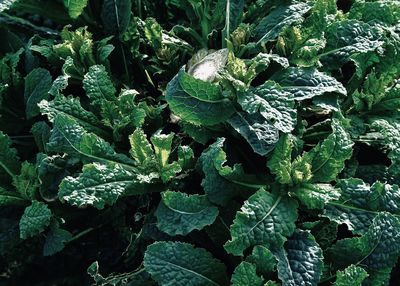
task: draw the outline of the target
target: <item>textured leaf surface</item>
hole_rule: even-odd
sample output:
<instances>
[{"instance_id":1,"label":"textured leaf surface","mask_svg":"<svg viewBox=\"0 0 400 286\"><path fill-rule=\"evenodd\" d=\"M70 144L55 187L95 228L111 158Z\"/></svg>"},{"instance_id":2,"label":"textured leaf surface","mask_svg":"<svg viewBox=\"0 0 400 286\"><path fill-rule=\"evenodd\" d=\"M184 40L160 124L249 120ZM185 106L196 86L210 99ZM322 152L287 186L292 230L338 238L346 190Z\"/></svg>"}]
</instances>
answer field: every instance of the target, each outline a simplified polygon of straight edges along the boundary
<instances>
[{"instance_id":1,"label":"textured leaf surface","mask_svg":"<svg viewBox=\"0 0 400 286\"><path fill-rule=\"evenodd\" d=\"M280 87L277 92L282 91L288 92L292 94L296 100L302 100L309 99L322 94L334 92L344 95L348 94L343 85L334 78L314 68L303 68L291 67L280 72L275 73L271 79L278 83Z\"/></svg>"},{"instance_id":2,"label":"textured leaf surface","mask_svg":"<svg viewBox=\"0 0 400 286\"><path fill-rule=\"evenodd\" d=\"M317 285L322 271L323 261L322 251L312 235L309 232L305 231L296 230L293 236L289 238L285 244L285 248L280 250L276 253L276 257L278 260L278 276L282 282L282 286L311 285Z\"/></svg>"},{"instance_id":3,"label":"textured leaf surface","mask_svg":"<svg viewBox=\"0 0 400 286\"><path fill-rule=\"evenodd\" d=\"M337 276L334 286L349 286L347 285L361 286L363 281L368 277L368 273L362 268L358 266L352 265L348 266L344 271L337 271L336 278Z\"/></svg>"},{"instance_id":4,"label":"textured leaf surface","mask_svg":"<svg viewBox=\"0 0 400 286\"><path fill-rule=\"evenodd\" d=\"M318 209L322 210L330 201L335 201L339 199L340 195L340 191L329 184L303 184L295 188L293 192L296 197L300 200L300 202L310 209Z\"/></svg>"},{"instance_id":5,"label":"textured leaf surface","mask_svg":"<svg viewBox=\"0 0 400 286\"><path fill-rule=\"evenodd\" d=\"M259 114L254 114L252 115L241 112L237 112L227 121L234 129L237 132L249 143L252 148L256 153L264 156L265 155L272 151L279 139L279 133L278 129Z\"/></svg>"},{"instance_id":6,"label":"textured leaf surface","mask_svg":"<svg viewBox=\"0 0 400 286\"><path fill-rule=\"evenodd\" d=\"M56 116L60 114L69 116L75 119L82 127L91 132L101 135L107 134L105 130L102 129L98 119L94 114L89 111L85 110L81 105L80 101L76 98L71 96L66 97L62 95L58 95L51 101L44 100L39 103L41 113L47 115L50 122L53 122Z\"/></svg>"},{"instance_id":7,"label":"textured leaf surface","mask_svg":"<svg viewBox=\"0 0 400 286\"><path fill-rule=\"evenodd\" d=\"M53 152L66 153L80 158L86 162L114 162L125 163L129 165L134 162L124 155L116 153L110 145L110 144L94 134L88 132L83 128L71 117L60 114L54 119L54 127L48 144L47 145L48 150Z\"/></svg>"},{"instance_id":8,"label":"textured leaf surface","mask_svg":"<svg viewBox=\"0 0 400 286\"><path fill-rule=\"evenodd\" d=\"M262 273L265 277L269 274L275 272L276 268L277 261L272 252L267 248L261 245L256 245L253 249L251 255L249 255L245 260L255 265L258 273Z\"/></svg>"},{"instance_id":9,"label":"textured leaf surface","mask_svg":"<svg viewBox=\"0 0 400 286\"><path fill-rule=\"evenodd\" d=\"M251 114L259 112L269 123L281 131L287 133L293 130L297 119L297 114L294 108L294 102L291 93L283 91L280 87L272 82L267 82L253 89L249 89L247 92L238 94L238 101L239 103L245 111Z\"/></svg>"},{"instance_id":10,"label":"textured leaf surface","mask_svg":"<svg viewBox=\"0 0 400 286\"><path fill-rule=\"evenodd\" d=\"M369 275L364 283L367 285L387 285L392 270L400 254L400 220L389 213L381 212L374 220L367 232L360 237L351 238L339 240L336 244L329 249L329 254L332 259L334 266L340 268L353 264L357 265L362 264L363 268L366 269Z\"/></svg>"},{"instance_id":11,"label":"textured leaf surface","mask_svg":"<svg viewBox=\"0 0 400 286\"><path fill-rule=\"evenodd\" d=\"M23 239L34 236L42 232L50 223L52 215L51 211L44 202L32 201L32 204L26 208L22 216L19 224L20 230L20 237Z\"/></svg>"},{"instance_id":12,"label":"textured leaf surface","mask_svg":"<svg viewBox=\"0 0 400 286\"><path fill-rule=\"evenodd\" d=\"M210 253L203 249L199 248L194 248L191 244L176 242L156 242L148 247L145 253L144 262L145 268L158 283L163 286L198 286L202 285L206 286L211 285L215 286L220 285L228 285L225 271L225 266L216 259L212 257Z\"/></svg>"},{"instance_id":13,"label":"textured leaf surface","mask_svg":"<svg viewBox=\"0 0 400 286\"><path fill-rule=\"evenodd\" d=\"M208 200L206 195L189 195L178 192L167 191L162 194L162 199L156 212L157 220L158 221L157 225L160 230L163 231L172 236L179 235L186 235L195 229L200 230L214 222L218 214L218 208L212 205Z\"/></svg>"},{"instance_id":14,"label":"textured leaf surface","mask_svg":"<svg viewBox=\"0 0 400 286\"><path fill-rule=\"evenodd\" d=\"M262 279L257 275L256 271L256 267L252 264L248 262L241 262L236 268L232 276L231 281L231 285L234 286L258 286L262 285Z\"/></svg>"},{"instance_id":15,"label":"textured leaf surface","mask_svg":"<svg viewBox=\"0 0 400 286\"><path fill-rule=\"evenodd\" d=\"M282 246L285 241L287 236L290 236L293 232L295 227L294 223L297 218L297 202L287 197L280 196L275 194L271 194L261 189L253 195L246 201L241 209L237 214L233 224L230 226L231 236L231 240L227 242L224 246L228 253L236 255L242 255L244 250L251 246L260 244L270 248L276 248Z\"/></svg>"},{"instance_id":16,"label":"textured leaf surface","mask_svg":"<svg viewBox=\"0 0 400 286\"><path fill-rule=\"evenodd\" d=\"M106 100L111 101L115 100L115 93L116 91L114 85L109 76L104 66L100 65L94 65L89 68L89 73L85 74L83 82L83 87L86 92L87 96L91 99L92 104L101 104L102 101Z\"/></svg>"},{"instance_id":17,"label":"textured leaf surface","mask_svg":"<svg viewBox=\"0 0 400 286\"><path fill-rule=\"evenodd\" d=\"M311 7L308 3L294 3L292 4L285 4L277 6L271 13L261 20L255 29L255 39L260 43L269 41L274 40L283 29L288 26L301 21L304 14L308 12Z\"/></svg>"},{"instance_id":18,"label":"textured leaf surface","mask_svg":"<svg viewBox=\"0 0 400 286\"><path fill-rule=\"evenodd\" d=\"M335 179L339 173L343 170L345 161L351 157L352 153L352 148L354 144L346 130L342 127L338 121L334 120L332 124L333 133L307 153L304 155L306 160L312 164L313 181L318 182L329 182Z\"/></svg>"},{"instance_id":19,"label":"textured leaf surface","mask_svg":"<svg viewBox=\"0 0 400 286\"><path fill-rule=\"evenodd\" d=\"M96 207L98 209L103 209L105 205L111 205L115 203L118 198L126 192L135 188L135 184L137 181L137 175L132 171L124 169L121 165L115 164L106 165L97 163L85 165L79 177L66 177L61 183L59 189L59 199L75 206L82 207L89 205Z\"/></svg>"},{"instance_id":20,"label":"textured leaf surface","mask_svg":"<svg viewBox=\"0 0 400 286\"><path fill-rule=\"evenodd\" d=\"M25 87L24 96L26 104L26 114L28 119L33 117L39 114L39 110L38 103L44 99L48 99L49 95L48 93L52 85L52 79L50 73L46 69L40 68L36 68L27 75L25 79Z\"/></svg>"}]
</instances>

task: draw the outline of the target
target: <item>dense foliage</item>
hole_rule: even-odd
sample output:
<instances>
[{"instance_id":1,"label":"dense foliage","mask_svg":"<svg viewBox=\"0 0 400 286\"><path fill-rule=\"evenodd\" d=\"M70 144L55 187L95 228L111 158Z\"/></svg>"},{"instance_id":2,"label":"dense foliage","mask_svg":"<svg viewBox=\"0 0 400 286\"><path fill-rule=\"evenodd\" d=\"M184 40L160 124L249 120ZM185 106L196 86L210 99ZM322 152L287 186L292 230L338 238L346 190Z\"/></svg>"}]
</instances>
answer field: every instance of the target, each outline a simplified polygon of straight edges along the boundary
<instances>
[{"instance_id":1,"label":"dense foliage","mask_svg":"<svg viewBox=\"0 0 400 286\"><path fill-rule=\"evenodd\" d=\"M400 2L394 0L103 0L0 0L0 285L104 285L239 286L386 285L399 283L400 223Z\"/></svg>"}]
</instances>

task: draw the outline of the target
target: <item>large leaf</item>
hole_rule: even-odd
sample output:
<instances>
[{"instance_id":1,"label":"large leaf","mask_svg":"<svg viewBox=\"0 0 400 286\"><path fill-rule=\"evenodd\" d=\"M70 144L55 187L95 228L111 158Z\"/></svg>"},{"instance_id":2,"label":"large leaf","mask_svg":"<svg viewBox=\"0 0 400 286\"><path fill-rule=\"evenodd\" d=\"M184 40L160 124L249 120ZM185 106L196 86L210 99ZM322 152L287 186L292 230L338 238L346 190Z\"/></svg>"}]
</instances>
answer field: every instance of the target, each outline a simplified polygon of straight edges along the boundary
<instances>
[{"instance_id":1,"label":"large leaf","mask_svg":"<svg viewBox=\"0 0 400 286\"><path fill-rule=\"evenodd\" d=\"M254 31L255 39L258 43L268 42L276 39L279 34L284 28L293 24L301 21L304 14L308 12L311 7L311 5L307 3L295 3L291 4L285 4L277 6L272 12L260 21L256 27Z\"/></svg>"},{"instance_id":2,"label":"large leaf","mask_svg":"<svg viewBox=\"0 0 400 286\"><path fill-rule=\"evenodd\" d=\"M340 224L342 223L346 224L351 231L358 234L362 234L366 232L371 224L374 218L378 215L380 211L386 211L396 215L400 216L400 191L398 185L392 185L376 182L371 186L358 179L348 179L344 180L340 180L337 185L340 190L341 195L339 200L330 202L325 206L324 215L330 219Z\"/></svg>"},{"instance_id":3,"label":"large leaf","mask_svg":"<svg viewBox=\"0 0 400 286\"><path fill-rule=\"evenodd\" d=\"M304 155L305 160L310 163L312 167L313 179L314 182L329 182L335 179L339 173L343 170L345 161L349 159L352 155L352 148L354 144L346 130L341 126L339 120L332 120L332 126L333 132L323 141L322 141L310 151Z\"/></svg>"},{"instance_id":4,"label":"large leaf","mask_svg":"<svg viewBox=\"0 0 400 286\"><path fill-rule=\"evenodd\" d=\"M232 126L234 130L242 136L251 146L255 153L265 156L267 154L272 151L279 139L279 130L272 124L266 119L259 114L249 114L242 112L236 112L230 119L229 117L228 123Z\"/></svg>"},{"instance_id":5,"label":"large leaf","mask_svg":"<svg viewBox=\"0 0 400 286\"><path fill-rule=\"evenodd\" d=\"M305 68L291 67L280 72L276 73L270 78L279 84L279 86L270 85L271 89L275 89L278 94L284 91L291 93L296 100L302 100L309 99L322 94L335 92L343 95L347 94L346 90L342 84L333 77L319 71L315 68Z\"/></svg>"},{"instance_id":6,"label":"large leaf","mask_svg":"<svg viewBox=\"0 0 400 286\"><path fill-rule=\"evenodd\" d=\"M307 285L317 285L319 281L323 265L323 260L322 251L315 239L310 233L306 231L296 230L292 237L291 236L285 244L285 247L276 252L276 257L278 261L277 270L278 268L278 276L282 282L282 286Z\"/></svg>"},{"instance_id":7,"label":"large leaf","mask_svg":"<svg viewBox=\"0 0 400 286\"><path fill-rule=\"evenodd\" d=\"M295 222L297 218L297 202L290 198L282 195L272 194L261 189L249 198L244 204L241 209L236 215L234 222L230 227L231 235L231 240L227 242L224 246L228 253L236 255L243 255L243 251L249 247L260 244L270 248L278 248L283 245L287 237L291 235L295 228Z\"/></svg>"},{"instance_id":8,"label":"large leaf","mask_svg":"<svg viewBox=\"0 0 400 286\"><path fill-rule=\"evenodd\" d=\"M189 195L179 192L166 191L162 193L162 199L157 209L156 214L158 223L157 224L158 228L163 231L172 236L179 235L186 235L195 229L200 230L214 222L218 214L218 208L214 206L210 203L205 195Z\"/></svg>"},{"instance_id":9,"label":"large leaf","mask_svg":"<svg viewBox=\"0 0 400 286\"><path fill-rule=\"evenodd\" d=\"M59 199L63 202L65 201L72 205L80 207L91 205L98 209L103 209L105 205L113 205L119 197L126 193L132 194L135 193L139 194L144 192L144 190L137 186L141 183L138 179L138 176L131 170L127 170L118 164L104 164L94 163L85 165L79 177L65 177L61 183L59 189ZM148 177L148 182L150 182L152 178ZM146 179L141 176L142 181Z\"/></svg>"},{"instance_id":10,"label":"large leaf","mask_svg":"<svg viewBox=\"0 0 400 286\"><path fill-rule=\"evenodd\" d=\"M41 113L47 115L50 122L53 122L56 116L60 114L64 114L69 116L75 119L82 127L91 132L93 132L99 135L104 135L108 133L103 129L99 123L99 119L91 112L84 109L81 105L79 99L71 96L66 97L62 95L58 95L51 101L44 100L39 103Z\"/></svg>"},{"instance_id":11,"label":"large leaf","mask_svg":"<svg viewBox=\"0 0 400 286\"><path fill-rule=\"evenodd\" d=\"M190 244L178 242L156 242L149 246L145 252L144 261L145 270L150 273L153 279L157 281L162 286L196 286L200 285L209 286L219 286L228 285L226 274L225 266L216 259L212 257L210 253L203 249L199 248L195 248Z\"/></svg>"},{"instance_id":12,"label":"large leaf","mask_svg":"<svg viewBox=\"0 0 400 286\"><path fill-rule=\"evenodd\" d=\"M221 92L216 92L216 86L209 82L205 82L191 76L182 69L168 84L166 90L166 99L172 111L183 120L198 125L214 125L225 121L233 114L234 110L233 106L230 100L223 97Z\"/></svg>"},{"instance_id":13,"label":"large leaf","mask_svg":"<svg viewBox=\"0 0 400 286\"><path fill-rule=\"evenodd\" d=\"M112 33L118 33L122 34L126 29L129 23L131 16L131 0L104 0L101 15L103 23L107 32Z\"/></svg>"},{"instance_id":14,"label":"large leaf","mask_svg":"<svg viewBox=\"0 0 400 286\"><path fill-rule=\"evenodd\" d=\"M224 45L225 44L225 40L230 38L231 33L235 30L241 21L241 19L243 12L244 4L245 0L226 0L226 9L225 26L222 32L223 37L222 41Z\"/></svg>"},{"instance_id":15,"label":"large leaf","mask_svg":"<svg viewBox=\"0 0 400 286\"><path fill-rule=\"evenodd\" d=\"M352 264L357 265L362 265L367 271L369 275L363 285L388 285L389 280L392 269L395 265L400 254L400 223L399 219L388 213L383 212L376 216L366 233L360 237L350 238L340 240L333 246L328 251L330 258L334 266L340 269Z\"/></svg>"},{"instance_id":16,"label":"large leaf","mask_svg":"<svg viewBox=\"0 0 400 286\"><path fill-rule=\"evenodd\" d=\"M27 75L25 79L25 87L24 96L26 104L26 114L28 119L33 117L39 114L39 110L38 103L44 99L48 99L49 95L48 93L52 85L52 79L50 73L46 69L40 68L36 68Z\"/></svg>"},{"instance_id":17,"label":"large leaf","mask_svg":"<svg viewBox=\"0 0 400 286\"><path fill-rule=\"evenodd\" d=\"M117 154L113 149L110 144L94 134L88 132L83 128L71 117L59 113L54 120L54 128L53 128L49 143L47 145L48 150L52 152L66 153L73 156L80 158L85 162L110 162L112 163L116 162L129 165L131 169L134 162L123 154Z\"/></svg>"},{"instance_id":18,"label":"large leaf","mask_svg":"<svg viewBox=\"0 0 400 286\"><path fill-rule=\"evenodd\" d=\"M91 100L91 104L100 104L104 101L111 101L115 100L115 94L116 90L104 66L100 65L95 65L90 67L88 73L85 74L83 82L83 87L85 90L87 95Z\"/></svg>"},{"instance_id":19,"label":"large leaf","mask_svg":"<svg viewBox=\"0 0 400 286\"><path fill-rule=\"evenodd\" d=\"M281 131L287 133L293 130L297 119L297 114L294 108L294 102L291 93L285 91L276 84L272 82L267 82L262 85L255 88L251 88L247 91L238 94L238 102L246 112L253 114L258 112L272 125Z\"/></svg>"}]
</instances>

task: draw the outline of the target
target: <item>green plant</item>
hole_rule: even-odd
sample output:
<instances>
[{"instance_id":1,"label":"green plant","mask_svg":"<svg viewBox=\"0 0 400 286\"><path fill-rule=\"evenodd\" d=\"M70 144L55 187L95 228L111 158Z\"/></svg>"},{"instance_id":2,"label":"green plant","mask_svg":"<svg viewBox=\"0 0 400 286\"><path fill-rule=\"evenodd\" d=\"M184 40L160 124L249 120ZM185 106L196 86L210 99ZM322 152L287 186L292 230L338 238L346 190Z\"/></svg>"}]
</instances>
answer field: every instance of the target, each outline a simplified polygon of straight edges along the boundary
<instances>
[{"instance_id":1,"label":"green plant","mask_svg":"<svg viewBox=\"0 0 400 286\"><path fill-rule=\"evenodd\" d=\"M0 247L1 283L12 285L225 285L245 286L268 285L387 285L398 282L400 247L400 84L400 5L398 1L273 0L269 1L219 0L109 0L99 1L9 0L0 2L0 87Z\"/></svg>"}]
</instances>

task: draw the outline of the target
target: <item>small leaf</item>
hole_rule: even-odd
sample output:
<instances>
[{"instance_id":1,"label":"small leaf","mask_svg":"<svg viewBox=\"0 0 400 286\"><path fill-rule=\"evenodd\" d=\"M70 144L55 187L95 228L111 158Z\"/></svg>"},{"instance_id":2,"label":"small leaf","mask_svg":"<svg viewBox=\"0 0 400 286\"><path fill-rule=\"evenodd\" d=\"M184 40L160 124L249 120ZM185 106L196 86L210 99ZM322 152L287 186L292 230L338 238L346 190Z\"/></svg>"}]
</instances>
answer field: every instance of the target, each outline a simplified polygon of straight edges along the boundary
<instances>
[{"instance_id":1,"label":"small leaf","mask_svg":"<svg viewBox=\"0 0 400 286\"><path fill-rule=\"evenodd\" d=\"M252 264L248 262L241 262L236 268L232 276L231 281L231 285L234 286L261 286L262 284L262 279L257 275L256 271L256 267Z\"/></svg>"},{"instance_id":2,"label":"small leaf","mask_svg":"<svg viewBox=\"0 0 400 286\"><path fill-rule=\"evenodd\" d=\"M43 256L51 256L59 252L64 249L66 243L72 238L72 234L69 232L59 227L59 223L54 221L51 225L49 232L47 233L45 243L43 249Z\"/></svg>"},{"instance_id":3,"label":"small leaf","mask_svg":"<svg viewBox=\"0 0 400 286\"><path fill-rule=\"evenodd\" d=\"M78 18L82 13L85 7L87 6L88 0L64 0L64 4L67 9L68 9L68 13L71 18L74 19Z\"/></svg>"},{"instance_id":4,"label":"small leaf","mask_svg":"<svg viewBox=\"0 0 400 286\"><path fill-rule=\"evenodd\" d=\"M348 266L344 271L337 271L336 278L336 282L332 285L337 286L346 286L350 285L355 286L361 286L363 281L368 277L368 273L362 268L358 266L352 265Z\"/></svg>"},{"instance_id":5,"label":"small leaf","mask_svg":"<svg viewBox=\"0 0 400 286\"><path fill-rule=\"evenodd\" d=\"M45 228L49 225L51 220L52 214L50 209L48 209L47 205L41 202L36 201L32 201L32 204L26 208L22 216L19 224L20 230L20 238L25 239L34 236L43 232Z\"/></svg>"}]
</instances>

